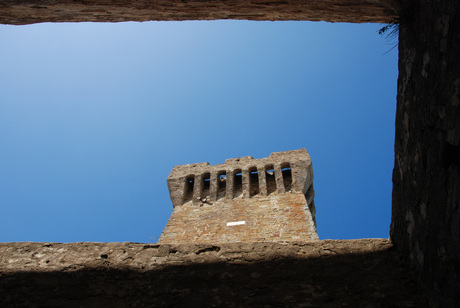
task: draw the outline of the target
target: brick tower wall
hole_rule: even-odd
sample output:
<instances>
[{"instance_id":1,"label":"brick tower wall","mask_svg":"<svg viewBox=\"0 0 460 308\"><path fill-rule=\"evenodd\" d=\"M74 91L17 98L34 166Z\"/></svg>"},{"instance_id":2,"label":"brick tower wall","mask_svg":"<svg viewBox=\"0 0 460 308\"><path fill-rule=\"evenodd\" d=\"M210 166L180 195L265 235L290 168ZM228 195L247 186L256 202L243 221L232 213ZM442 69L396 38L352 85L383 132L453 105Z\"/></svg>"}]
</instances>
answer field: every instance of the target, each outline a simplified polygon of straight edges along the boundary
<instances>
[{"instance_id":1,"label":"brick tower wall","mask_svg":"<svg viewBox=\"0 0 460 308\"><path fill-rule=\"evenodd\" d=\"M225 160L224 164L212 166L206 163L175 166L167 180L171 198L174 207L173 212L160 238L158 243L197 243L238 242L319 240L316 231L313 180L313 174L310 157L305 149L273 153L267 158L255 159L249 156Z\"/></svg>"}]
</instances>

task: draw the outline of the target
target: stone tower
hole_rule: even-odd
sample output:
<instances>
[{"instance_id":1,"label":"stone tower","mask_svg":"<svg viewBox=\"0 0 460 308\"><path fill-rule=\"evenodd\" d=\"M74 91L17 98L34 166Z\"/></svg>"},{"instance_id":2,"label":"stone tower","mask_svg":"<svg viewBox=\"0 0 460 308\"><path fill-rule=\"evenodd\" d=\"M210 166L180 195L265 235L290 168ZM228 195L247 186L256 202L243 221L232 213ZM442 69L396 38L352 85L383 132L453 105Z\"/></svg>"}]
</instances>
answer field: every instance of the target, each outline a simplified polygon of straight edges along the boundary
<instances>
[{"instance_id":1,"label":"stone tower","mask_svg":"<svg viewBox=\"0 0 460 308\"><path fill-rule=\"evenodd\" d=\"M310 157L305 148L291 151L272 153L268 158L256 159L250 156L228 159L222 164L211 166L208 162L175 166L167 179L168 186L173 206L173 212L160 238L158 243L203 243L281 241L300 241L319 240L316 230L312 165Z\"/></svg>"}]
</instances>

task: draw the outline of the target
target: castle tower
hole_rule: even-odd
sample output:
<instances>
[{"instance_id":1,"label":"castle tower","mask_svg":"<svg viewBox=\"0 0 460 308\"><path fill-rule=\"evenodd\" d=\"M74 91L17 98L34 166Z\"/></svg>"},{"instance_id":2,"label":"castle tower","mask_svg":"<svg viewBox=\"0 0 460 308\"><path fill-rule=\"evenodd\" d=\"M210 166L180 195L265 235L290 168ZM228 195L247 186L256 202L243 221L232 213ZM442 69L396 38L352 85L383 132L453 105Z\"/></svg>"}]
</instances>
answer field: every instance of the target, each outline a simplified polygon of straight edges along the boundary
<instances>
[{"instance_id":1,"label":"castle tower","mask_svg":"<svg viewBox=\"0 0 460 308\"><path fill-rule=\"evenodd\" d=\"M167 179L168 186L173 206L173 212L160 238L158 243L205 243L279 241L300 241L319 240L316 231L312 163L306 148L292 151L272 153L268 158L256 159L250 156L228 159L224 163L212 166L208 162L175 166Z\"/></svg>"}]
</instances>

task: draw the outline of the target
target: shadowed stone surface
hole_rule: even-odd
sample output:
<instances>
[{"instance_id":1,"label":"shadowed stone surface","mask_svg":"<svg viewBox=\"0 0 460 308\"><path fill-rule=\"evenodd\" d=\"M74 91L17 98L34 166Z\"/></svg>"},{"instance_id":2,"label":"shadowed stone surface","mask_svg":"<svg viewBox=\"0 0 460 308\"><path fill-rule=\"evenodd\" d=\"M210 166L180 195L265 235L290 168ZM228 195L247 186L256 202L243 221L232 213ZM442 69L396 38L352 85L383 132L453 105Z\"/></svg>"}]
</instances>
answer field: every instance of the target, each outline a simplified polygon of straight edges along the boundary
<instances>
[{"instance_id":1,"label":"shadowed stone surface","mask_svg":"<svg viewBox=\"0 0 460 308\"><path fill-rule=\"evenodd\" d=\"M218 306L243 307L425 307L426 303L423 294L400 264L389 240L379 239L357 240L331 240L285 244L277 243L239 243L207 245L171 245L120 243L0 243L0 307L20 306L35 307L117 307L162 306L213 307Z\"/></svg>"},{"instance_id":2,"label":"shadowed stone surface","mask_svg":"<svg viewBox=\"0 0 460 308\"><path fill-rule=\"evenodd\" d=\"M368 22L386 23L394 17L394 5L392 0L238 0L186 0L158 0L154 1L146 0L86 0L82 1L68 0L32 0L26 1L6 0L0 2L0 23L7 24L26 24L44 22L78 22L83 21L106 22L135 21L164 20L205 20L228 19L259 20L302 20L340 22L353 22L357 23Z\"/></svg>"},{"instance_id":3,"label":"shadowed stone surface","mask_svg":"<svg viewBox=\"0 0 460 308\"><path fill-rule=\"evenodd\" d=\"M395 161L393 176L393 198L391 238L406 262L416 269L432 295L433 305L440 307L458 307L460 300L460 63L460 1L444 1L437 0L405 1L400 31L399 58L398 100L396 116Z\"/></svg>"},{"instance_id":4,"label":"shadowed stone surface","mask_svg":"<svg viewBox=\"0 0 460 308\"><path fill-rule=\"evenodd\" d=\"M460 169L459 165L460 113L459 109L460 93L460 1L450 0L402 0L401 20L398 95L396 122L395 157L391 238L405 263L416 269L427 287L424 291L430 294L433 306L454 307L460 302L460 247ZM79 1L17 1L8 0L0 2L0 24L23 24L41 22L72 21L119 21L209 19L292 20L318 20L352 22L386 22L394 17L394 13L387 14L387 10L392 8L391 1L370 0L364 1L246 1L192 1L164 0L154 1ZM17 293L28 283L34 285L33 274L22 274L18 272L2 276L2 284L8 288L0 288L4 301L13 297L22 301L26 300ZM337 288L337 295L349 302L351 293L343 293L343 288ZM320 304L340 307L340 303L329 300ZM363 267L362 277L368 277L373 269ZM392 290L398 292L407 284L398 285L395 281ZM370 304L360 306L378 307L379 301L372 300ZM78 298L78 291L73 295L69 290L68 298ZM31 280L21 280L20 275L30 275ZM355 289L359 290L369 291L363 284ZM46 273L36 279L47 280ZM267 292L269 301L275 299ZM264 303L260 298L259 305ZM339 277L344 280L349 277ZM190 294L186 292L176 294Z\"/></svg>"}]
</instances>

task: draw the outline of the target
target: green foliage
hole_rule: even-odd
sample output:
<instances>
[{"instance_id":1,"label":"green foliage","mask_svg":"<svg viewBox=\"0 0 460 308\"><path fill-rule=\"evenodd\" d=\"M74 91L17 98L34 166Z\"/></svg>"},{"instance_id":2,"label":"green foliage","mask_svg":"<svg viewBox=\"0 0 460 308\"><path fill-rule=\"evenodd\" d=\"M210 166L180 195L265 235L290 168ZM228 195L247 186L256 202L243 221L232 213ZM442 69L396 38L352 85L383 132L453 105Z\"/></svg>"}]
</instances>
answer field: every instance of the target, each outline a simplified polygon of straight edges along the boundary
<instances>
[{"instance_id":1,"label":"green foliage","mask_svg":"<svg viewBox=\"0 0 460 308\"><path fill-rule=\"evenodd\" d=\"M405 5L411 0L395 0L393 9L387 12L389 16L398 16L393 18L389 23L378 30L379 35L384 36L387 40L393 41L389 44L394 46L390 50L385 53L387 53L397 47L399 43L399 33L402 17L402 8L407 6Z\"/></svg>"},{"instance_id":2,"label":"green foliage","mask_svg":"<svg viewBox=\"0 0 460 308\"><path fill-rule=\"evenodd\" d=\"M399 45L399 32L400 24L395 21L388 24L378 30L379 35L385 36L387 40L391 40L390 45L394 45L388 51L383 54L385 54L389 52L395 48Z\"/></svg>"},{"instance_id":3,"label":"green foliage","mask_svg":"<svg viewBox=\"0 0 460 308\"><path fill-rule=\"evenodd\" d=\"M393 38L398 36L399 32L399 23L393 22L391 22L383 27L378 31L379 35L386 35L387 38Z\"/></svg>"}]
</instances>

